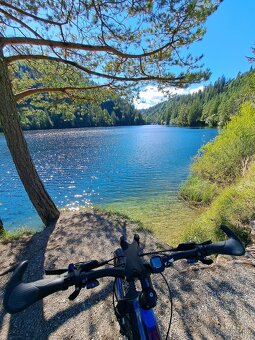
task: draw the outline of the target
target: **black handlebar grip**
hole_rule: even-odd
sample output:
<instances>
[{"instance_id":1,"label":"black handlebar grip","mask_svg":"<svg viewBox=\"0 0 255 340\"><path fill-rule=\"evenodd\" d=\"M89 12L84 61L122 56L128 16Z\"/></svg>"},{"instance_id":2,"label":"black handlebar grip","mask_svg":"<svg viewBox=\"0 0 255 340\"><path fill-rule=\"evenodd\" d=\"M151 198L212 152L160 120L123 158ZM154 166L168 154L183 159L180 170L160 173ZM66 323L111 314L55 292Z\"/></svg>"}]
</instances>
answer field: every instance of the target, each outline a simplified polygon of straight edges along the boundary
<instances>
[{"instance_id":1,"label":"black handlebar grip","mask_svg":"<svg viewBox=\"0 0 255 340\"><path fill-rule=\"evenodd\" d=\"M239 239L231 229L224 225L220 225L221 228L225 233L228 237L228 239L220 242L214 243L204 246L208 255L217 254L222 254L229 255L240 256L245 254L245 249L243 245Z\"/></svg>"},{"instance_id":2,"label":"black handlebar grip","mask_svg":"<svg viewBox=\"0 0 255 340\"><path fill-rule=\"evenodd\" d=\"M37 301L55 292L66 289L66 285L64 283L64 279L63 277L52 280L53 279L44 279L29 283L23 283L22 280L23 276L28 264L28 261L24 261L19 264L15 270L10 280L7 285L4 296L3 303L5 309L8 313L13 314L21 311Z\"/></svg>"}]
</instances>

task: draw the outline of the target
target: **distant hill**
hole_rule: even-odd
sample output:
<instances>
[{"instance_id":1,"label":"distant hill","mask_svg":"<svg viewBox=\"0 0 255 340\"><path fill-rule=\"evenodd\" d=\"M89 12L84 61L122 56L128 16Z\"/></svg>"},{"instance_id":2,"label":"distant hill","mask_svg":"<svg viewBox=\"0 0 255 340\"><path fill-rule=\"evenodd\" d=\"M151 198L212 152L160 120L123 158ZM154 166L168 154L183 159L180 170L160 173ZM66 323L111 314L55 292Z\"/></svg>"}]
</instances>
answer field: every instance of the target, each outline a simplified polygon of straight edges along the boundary
<instances>
[{"instance_id":1,"label":"distant hill","mask_svg":"<svg viewBox=\"0 0 255 340\"><path fill-rule=\"evenodd\" d=\"M84 92L80 91L68 95L56 92L38 93L31 96L27 97L19 103L17 105L21 126L23 130L72 128L103 126L138 125L145 124L141 114L129 100L119 95L116 91L108 89L92 89ZM65 67L60 70L60 66L53 63L46 64L38 62L31 64L26 61L16 63L12 70L12 82L14 93L21 93L28 88L62 88L66 86L87 87L92 87L97 85L88 79L81 73L72 70ZM62 74L61 77L54 76L57 69Z\"/></svg>"},{"instance_id":2,"label":"distant hill","mask_svg":"<svg viewBox=\"0 0 255 340\"><path fill-rule=\"evenodd\" d=\"M80 103L71 102L68 98L63 100L58 103L50 98L43 99L45 100L38 100L35 104L35 100L31 101L29 100L23 104L18 106L20 116L21 124L23 130L48 129L74 128L106 126L137 125L145 124L141 114L132 104L121 98L110 99L102 102Z\"/></svg>"},{"instance_id":3,"label":"distant hill","mask_svg":"<svg viewBox=\"0 0 255 340\"><path fill-rule=\"evenodd\" d=\"M224 76L218 79L215 83L208 86L202 91L193 94L183 95L177 95L170 99L145 110L142 110L142 114L146 122L150 123L166 125L170 124L184 126L209 126L211 127L224 126L230 119L234 115L238 112L243 102L250 101L255 102L255 72L251 67L251 71L241 74L240 72L235 79L230 80L226 80Z\"/></svg>"}]
</instances>

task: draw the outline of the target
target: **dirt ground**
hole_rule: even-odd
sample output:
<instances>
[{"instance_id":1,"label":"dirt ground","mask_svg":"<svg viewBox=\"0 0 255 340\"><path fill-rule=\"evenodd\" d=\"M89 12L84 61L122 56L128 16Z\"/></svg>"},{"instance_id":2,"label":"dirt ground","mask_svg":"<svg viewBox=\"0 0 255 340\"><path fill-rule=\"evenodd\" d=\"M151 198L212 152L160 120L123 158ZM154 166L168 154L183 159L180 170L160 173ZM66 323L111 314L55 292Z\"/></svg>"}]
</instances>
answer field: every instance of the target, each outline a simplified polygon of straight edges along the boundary
<instances>
[{"instance_id":1,"label":"dirt ground","mask_svg":"<svg viewBox=\"0 0 255 340\"><path fill-rule=\"evenodd\" d=\"M245 256L241 258L219 257L212 266L198 265L190 265L183 261L176 262L173 266L164 272L171 289L173 301L173 318L170 335L170 339L255 339L255 260L254 246L249 248ZM111 259L113 251L118 247L120 235L125 235L131 240L135 232L140 234L141 242L145 248L146 252L161 248L165 246L151 234L141 230L138 226L116 215L92 211L63 212L56 226L49 228L30 237L24 237L18 240L0 243L1 263L1 273L16 263L23 260L29 260L29 265L24 278L27 282L44 278L44 268L66 268L68 264L91 259ZM22 312L12 315L6 314L3 309L2 300L6 283L12 273L8 273L0 277L0 339L34 339L38 340L43 339L119 339L119 327L116 321L112 305L112 291L113 283L111 279L102 279L98 287L92 290L83 289L75 301L69 301L68 296L72 293L72 289L54 294L34 304ZM163 339L169 323L170 309L167 288L161 276L155 275L153 279L158 296L158 303L156 311Z\"/></svg>"}]
</instances>

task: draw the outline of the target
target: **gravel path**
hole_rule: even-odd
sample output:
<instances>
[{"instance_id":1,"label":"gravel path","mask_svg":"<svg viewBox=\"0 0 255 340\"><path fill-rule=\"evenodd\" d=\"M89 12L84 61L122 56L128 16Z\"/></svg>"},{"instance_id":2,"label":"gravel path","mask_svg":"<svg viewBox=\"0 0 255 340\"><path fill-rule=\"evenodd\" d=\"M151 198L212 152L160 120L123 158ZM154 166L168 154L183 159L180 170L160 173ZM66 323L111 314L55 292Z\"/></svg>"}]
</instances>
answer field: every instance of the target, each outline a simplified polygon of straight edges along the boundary
<instances>
[{"instance_id":1,"label":"gravel path","mask_svg":"<svg viewBox=\"0 0 255 340\"><path fill-rule=\"evenodd\" d=\"M182 261L177 262L173 267L165 271L166 276L171 288L174 306L173 320L170 339L255 339L255 285L254 248L250 247L249 251L246 256L241 259L219 257L214 265L207 267L203 265L188 265ZM158 249L162 244L152 235L140 230L135 224L120 217L92 211L63 212L59 221L55 227L46 229L42 232L35 234L30 240L27 236L19 240L0 244L2 264L2 272L14 263L26 259L30 260L25 280L29 281L43 278L43 267L66 267L68 263L82 261L89 259L103 259L110 258L114 249L118 248L119 237L124 234L130 239L135 232L139 232L141 241L147 251ZM5 313L1 302L0 309L0 339L37 339L76 339L119 339L119 327L116 321L112 306L112 280L105 279L100 281L100 286L92 290L82 290L76 301L70 302L68 297L72 289L52 295L37 303L20 313L11 316ZM162 334L165 334L169 319L169 307L167 290L160 276L154 276L154 281L158 294L158 300L157 313ZM2 302L3 291L10 274L0 276L0 294Z\"/></svg>"}]
</instances>

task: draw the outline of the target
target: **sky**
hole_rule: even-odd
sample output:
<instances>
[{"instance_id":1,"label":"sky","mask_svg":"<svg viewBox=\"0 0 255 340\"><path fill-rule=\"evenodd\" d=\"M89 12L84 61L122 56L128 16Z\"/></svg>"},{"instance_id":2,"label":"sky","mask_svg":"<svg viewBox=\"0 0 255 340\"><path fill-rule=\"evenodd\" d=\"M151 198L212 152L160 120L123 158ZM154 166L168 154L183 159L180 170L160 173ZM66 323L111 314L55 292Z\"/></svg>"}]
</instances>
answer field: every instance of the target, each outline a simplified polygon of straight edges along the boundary
<instances>
[{"instance_id":1,"label":"sky","mask_svg":"<svg viewBox=\"0 0 255 340\"><path fill-rule=\"evenodd\" d=\"M197 42L189 50L196 55L204 55L203 61L205 68L209 68L212 73L210 81L194 85L186 90L180 90L173 89L171 93L183 94L196 91L211 82L213 82L223 75L228 79L235 78L239 71L244 72L249 70L251 66L247 61L246 57L251 55L251 47L255 45L255 0L224 0L217 10L207 20L206 25L207 31L201 42ZM163 93L158 91L156 87L152 86L148 86L145 90L140 93L141 100L134 103L138 109L147 108L167 99Z\"/></svg>"}]
</instances>

